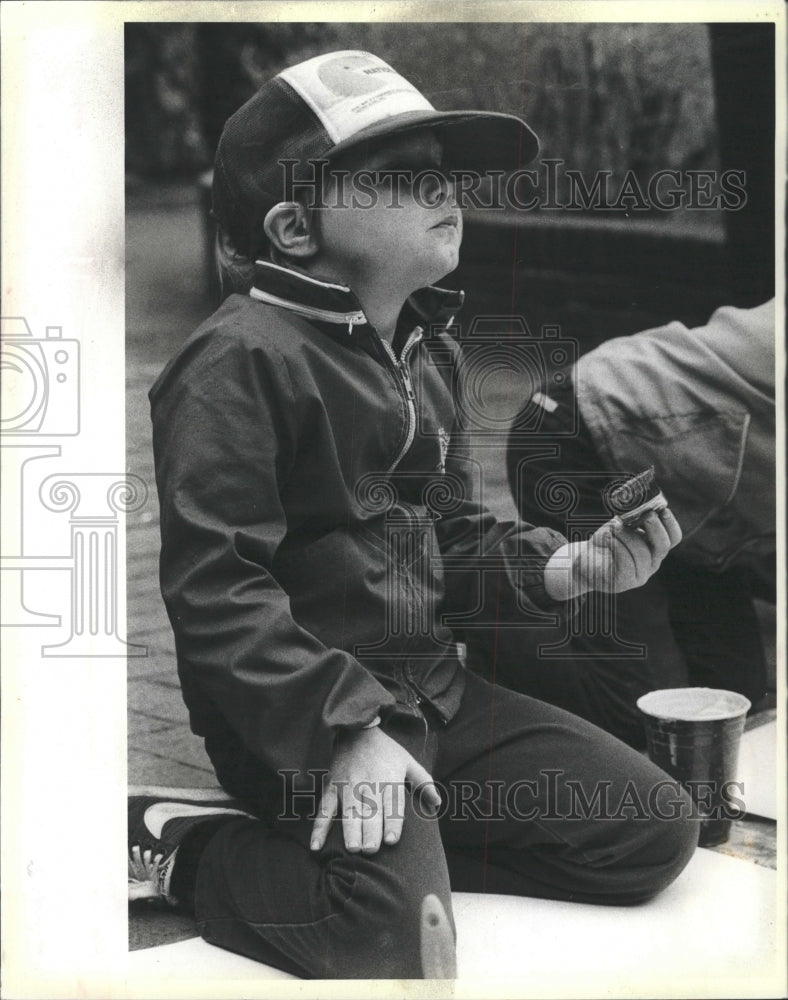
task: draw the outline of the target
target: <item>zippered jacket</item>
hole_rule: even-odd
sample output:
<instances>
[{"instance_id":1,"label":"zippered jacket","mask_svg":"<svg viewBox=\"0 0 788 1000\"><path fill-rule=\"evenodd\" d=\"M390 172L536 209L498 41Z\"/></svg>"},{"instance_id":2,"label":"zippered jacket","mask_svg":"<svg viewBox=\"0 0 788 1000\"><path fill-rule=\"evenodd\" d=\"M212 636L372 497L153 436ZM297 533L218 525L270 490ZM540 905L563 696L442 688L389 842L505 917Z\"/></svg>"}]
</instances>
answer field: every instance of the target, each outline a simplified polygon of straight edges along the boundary
<instances>
[{"instance_id":1,"label":"zippered jacket","mask_svg":"<svg viewBox=\"0 0 788 1000\"><path fill-rule=\"evenodd\" d=\"M449 623L452 619L470 641L475 627L552 620L574 610L577 602L552 602L544 588L544 564L565 539L555 531L518 522L500 523L477 501L481 479L455 408L458 347L446 329L449 317L461 304L462 294L427 287L408 300L392 348L376 334L351 290L269 264L259 264L250 295L232 295L185 343L151 389L156 474L161 508L161 588L175 635L179 674L193 730L210 741L234 741L272 772L327 769L337 730L371 725L398 704L418 715L425 701L446 721L457 711L465 684L462 650Z\"/></svg>"}]
</instances>

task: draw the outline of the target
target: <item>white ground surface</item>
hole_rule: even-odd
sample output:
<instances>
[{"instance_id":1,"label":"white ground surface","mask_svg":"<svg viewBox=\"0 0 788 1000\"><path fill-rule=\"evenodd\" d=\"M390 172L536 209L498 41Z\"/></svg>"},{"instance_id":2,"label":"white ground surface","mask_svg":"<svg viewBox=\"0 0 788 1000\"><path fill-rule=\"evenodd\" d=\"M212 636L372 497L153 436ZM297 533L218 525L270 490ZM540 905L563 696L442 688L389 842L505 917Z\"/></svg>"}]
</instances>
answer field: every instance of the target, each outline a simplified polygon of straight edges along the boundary
<instances>
[{"instance_id":1,"label":"white ground surface","mask_svg":"<svg viewBox=\"0 0 788 1000\"><path fill-rule=\"evenodd\" d=\"M455 894L454 905L458 929L458 982L413 984L412 996L617 997L724 997L780 995L777 949L783 929L778 928L777 872L706 850L698 850L684 873L662 895L644 905L632 908L606 907L509 897ZM338 995L336 985L307 984L277 971L195 940L129 953L127 995L138 997L159 996L164 983L169 997L325 996L371 996L370 984L346 984ZM403 984L381 983L383 995L402 995Z\"/></svg>"}]
</instances>

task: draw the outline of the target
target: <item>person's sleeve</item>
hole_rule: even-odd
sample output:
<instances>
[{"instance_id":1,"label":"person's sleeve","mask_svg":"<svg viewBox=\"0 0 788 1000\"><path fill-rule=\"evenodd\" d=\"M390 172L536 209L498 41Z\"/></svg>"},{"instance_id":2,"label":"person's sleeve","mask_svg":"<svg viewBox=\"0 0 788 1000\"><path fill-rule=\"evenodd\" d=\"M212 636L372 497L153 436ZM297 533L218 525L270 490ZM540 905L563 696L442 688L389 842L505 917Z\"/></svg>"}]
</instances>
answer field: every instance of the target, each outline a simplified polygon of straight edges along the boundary
<instances>
[{"instance_id":1,"label":"person's sleeve","mask_svg":"<svg viewBox=\"0 0 788 1000\"><path fill-rule=\"evenodd\" d=\"M300 415L284 358L268 350L247 349L227 338L215 338L171 377L153 401L154 447L161 511L162 546L160 568L162 593L173 627L184 692L195 691L198 702L212 704L239 734L248 748L272 769L327 769L338 729L367 727L393 702L393 698L349 652L327 647L292 618L288 596L272 574L275 553L287 530L281 495L298 444ZM304 567L305 572L320 572L319 567Z\"/></svg>"},{"instance_id":2,"label":"person's sleeve","mask_svg":"<svg viewBox=\"0 0 788 1000\"><path fill-rule=\"evenodd\" d=\"M574 616L583 598L566 601L555 601L545 590L545 566L555 551L566 543L565 536L551 528L533 525L521 520L501 521L485 506L476 499L481 467L469 458L467 437L463 434L454 456L450 455L446 463L447 492L453 495L452 509L440 515L436 523L436 533L446 574L446 607L453 609L474 609L478 621L503 626L555 623Z\"/></svg>"}]
</instances>

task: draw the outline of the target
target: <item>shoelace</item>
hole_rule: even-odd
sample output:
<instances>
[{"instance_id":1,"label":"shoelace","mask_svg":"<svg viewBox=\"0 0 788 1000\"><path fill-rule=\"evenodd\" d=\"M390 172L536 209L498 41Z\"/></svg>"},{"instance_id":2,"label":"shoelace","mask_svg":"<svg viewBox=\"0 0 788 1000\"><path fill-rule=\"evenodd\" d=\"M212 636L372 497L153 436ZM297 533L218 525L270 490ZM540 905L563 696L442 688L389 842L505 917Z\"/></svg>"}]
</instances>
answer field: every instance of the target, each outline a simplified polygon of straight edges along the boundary
<instances>
[{"instance_id":1,"label":"shoelace","mask_svg":"<svg viewBox=\"0 0 788 1000\"><path fill-rule=\"evenodd\" d=\"M177 848L166 858L161 852L153 856L150 849L142 852L140 845L133 845L128 857L128 897L130 901L144 899L154 902L163 902L170 906L177 906L177 901L169 894L169 884Z\"/></svg>"}]
</instances>

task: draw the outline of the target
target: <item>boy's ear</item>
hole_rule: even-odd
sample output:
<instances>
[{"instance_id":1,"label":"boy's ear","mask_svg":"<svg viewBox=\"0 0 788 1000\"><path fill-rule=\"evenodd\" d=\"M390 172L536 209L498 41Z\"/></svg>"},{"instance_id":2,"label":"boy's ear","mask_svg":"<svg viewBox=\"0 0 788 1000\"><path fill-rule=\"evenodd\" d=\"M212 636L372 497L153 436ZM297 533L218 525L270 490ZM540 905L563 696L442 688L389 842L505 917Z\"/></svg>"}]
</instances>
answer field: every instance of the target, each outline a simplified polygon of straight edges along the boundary
<instances>
[{"instance_id":1,"label":"boy's ear","mask_svg":"<svg viewBox=\"0 0 788 1000\"><path fill-rule=\"evenodd\" d=\"M282 253L295 257L309 258L318 252L318 246L311 213L300 202L280 202L271 208L264 219L264 230L271 244Z\"/></svg>"}]
</instances>

